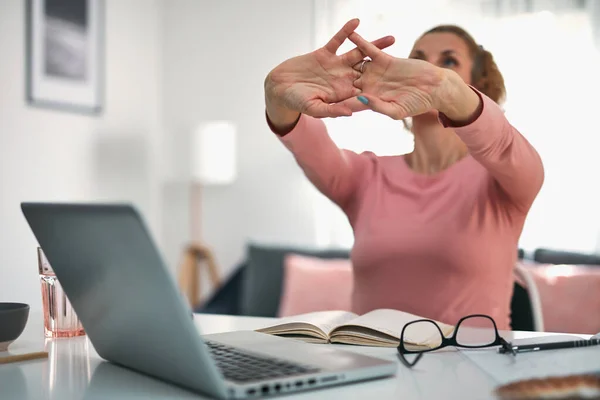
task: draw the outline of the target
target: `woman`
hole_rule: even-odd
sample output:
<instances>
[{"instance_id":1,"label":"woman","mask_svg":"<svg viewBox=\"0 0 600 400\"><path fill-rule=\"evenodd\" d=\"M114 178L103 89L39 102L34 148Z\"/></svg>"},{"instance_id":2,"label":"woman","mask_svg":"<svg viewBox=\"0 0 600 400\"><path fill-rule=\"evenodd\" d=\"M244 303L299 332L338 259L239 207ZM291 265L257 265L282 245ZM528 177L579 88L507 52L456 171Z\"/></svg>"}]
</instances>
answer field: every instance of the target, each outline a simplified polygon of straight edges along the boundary
<instances>
[{"instance_id":1,"label":"woman","mask_svg":"<svg viewBox=\"0 0 600 400\"><path fill-rule=\"evenodd\" d=\"M504 95L503 81L491 55L477 44L467 32L455 26L441 26L428 31L416 41L409 59L394 58L382 51L395 42L391 36L369 43L357 34L358 20L351 20L320 50L284 61L270 72L265 81L266 116L270 127L292 153L310 181L345 212L354 231L355 243L351 253L355 279L353 310L361 314L377 308L394 308L454 325L463 316L476 313L487 314L495 320L499 329L510 329L510 303L518 242L528 212L543 183L544 173L539 154L507 120L498 104ZM324 123L318 118L347 116L367 108L398 120L411 117L415 151L405 155L380 157L368 152L360 154L338 149L328 135ZM336 51L347 38L358 47L344 55L336 55Z\"/></svg>"}]
</instances>

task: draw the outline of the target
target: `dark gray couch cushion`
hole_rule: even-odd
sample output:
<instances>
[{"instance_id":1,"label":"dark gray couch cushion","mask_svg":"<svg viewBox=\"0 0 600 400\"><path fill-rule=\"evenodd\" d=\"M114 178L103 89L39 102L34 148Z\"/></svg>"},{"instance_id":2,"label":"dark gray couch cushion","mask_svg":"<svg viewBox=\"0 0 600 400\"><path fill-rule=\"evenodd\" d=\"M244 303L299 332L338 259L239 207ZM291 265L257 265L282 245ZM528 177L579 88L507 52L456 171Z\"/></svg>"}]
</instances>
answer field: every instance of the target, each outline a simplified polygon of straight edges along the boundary
<instances>
[{"instance_id":1,"label":"dark gray couch cushion","mask_svg":"<svg viewBox=\"0 0 600 400\"><path fill-rule=\"evenodd\" d=\"M195 312L209 314L241 315L239 307L242 288L246 266L245 262L238 265L226 280L222 284L221 286L212 293L208 299L195 309Z\"/></svg>"},{"instance_id":2,"label":"dark gray couch cushion","mask_svg":"<svg viewBox=\"0 0 600 400\"><path fill-rule=\"evenodd\" d=\"M240 299L240 309L242 315L275 317L278 310L282 290L284 258L286 254L292 253L328 259L339 258L349 258L350 251L342 249L338 250L334 249L323 250L269 245L263 245L251 242L247 247L247 262L242 285L242 293Z\"/></svg>"},{"instance_id":3,"label":"dark gray couch cushion","mask_svg":"<svg viewBox=\"0 0 600 400\"><path fill-rule=\"evenodd\" d=\"M569 251L555 250L551 249L539 248L534 251L534 261L543 264L558 264L581 265L600 265L600 255L596 254L588 254Z\"/></svg>"}]
</instances>

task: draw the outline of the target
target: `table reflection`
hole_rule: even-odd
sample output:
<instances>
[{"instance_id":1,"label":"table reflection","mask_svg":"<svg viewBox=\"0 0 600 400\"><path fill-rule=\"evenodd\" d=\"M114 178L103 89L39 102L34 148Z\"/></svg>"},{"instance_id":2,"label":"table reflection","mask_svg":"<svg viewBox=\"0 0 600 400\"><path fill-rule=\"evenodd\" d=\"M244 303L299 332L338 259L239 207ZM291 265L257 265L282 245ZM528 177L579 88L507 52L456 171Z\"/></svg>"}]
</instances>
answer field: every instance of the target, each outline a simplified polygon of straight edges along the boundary
<instances>
[{"instance_id":1,"label":"table reflection","mask_svg":"<svg viewBox=\"0 0 600 400\"><path fill-rule=\"evenodd\" d=\"M72 393L84 393L90 382L93 368L91 367L90 354L90 343L87 337L82 337L78 338L54 338L45 340L45 349L48 353L48 361L45 365L44 370L44 377L48 379L47 384L49 398L59 398L59 395L63 395L67 388Z\"/></svg>"},{"instance_id":2,"label":"table reflection","mask_svg":"<svg viewBox=\"0 0 600 400\"><path fill-rule=\"evenodd\" d=\"M89 400L113 398L126 399L134 398L153 399L201 399L206 398L178 387L108 362L100 362L94 367L92 378L83 398Z\"/></svg>"},{"instance_id":3,"label":"table reflection","mask_svg":"<svg viewBox=\"0 0 600 400\"><path fill-rule=\"evenodd\" d=\"M27 381L24 373L19 365L15 364L7 364L5 365L0 365L0 398L13 399L18 399L22 398L27 399L31 396L28 392Z\"/></svg>"}]
</instances>

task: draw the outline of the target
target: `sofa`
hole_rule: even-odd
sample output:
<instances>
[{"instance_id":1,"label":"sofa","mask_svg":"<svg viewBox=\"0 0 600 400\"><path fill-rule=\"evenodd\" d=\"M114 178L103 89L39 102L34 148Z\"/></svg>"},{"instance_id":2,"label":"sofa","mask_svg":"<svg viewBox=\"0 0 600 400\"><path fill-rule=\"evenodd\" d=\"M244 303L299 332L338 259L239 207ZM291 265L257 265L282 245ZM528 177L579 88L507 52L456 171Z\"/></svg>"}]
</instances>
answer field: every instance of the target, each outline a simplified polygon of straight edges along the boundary
<instances>
[{"instance_id":1,"label":"sofa","mask_svg":"<svg viewBox=\"0 0 600 400\"><path fill-rule=\"evenodd\" d=\"M199 307L195 311L200 313L266 317L277 317L281 299L284 277L284 261L287 254L296 254L325 259L348 259L351 252L347 249L314 249L301 247L270 245L252 242L246 246L246 259L237 266L221 286ZM512 326L514 330L533 331L534 327L531 304L527 290L522 284L515 282L514 293L511 306L512 312ZM525 253L519 249L518 254L521 259Z\"/></svg>"},{"instance_id":2,"label":"sofa","mask_svg":"<svg viewBox=\"0 0 600 400\"><path fill-rule=\"evenodd\" d=\"M344 258L349 258L350 251L346 249L314 249L298 247L260 244L251 242L247 245L245 260L236 266L223 285L210 296L196 312L247 316L270 317L276 317L282 292L284 269L284 260L286 255L292 253L327 259Z\"/></svg>"},{"instance_id":3,"label":"sofa","mask_svg":"<svg viewBox=\"0 0 600 400\"><path fill-rule=\"evenodd\" d=\"M553 264L576 265L587 265L596 267L600 267L600 254L588 254L577 252L543 248L537 248L533 254L533 261L538 264Z\"/></svg>"},{"instance_id":4,"label":"sofa","mask_svg":"<svg viewBox=\"0 0 600 400\"><path fill-rule=\"evenodd\" d=\"M595 334L600 332L600 255L553 249L541 248L534 250L532 258L520 261L521 266L529 271L535 283L540 300L545 330L556 332Z\"/></svg>"}]
</instances>

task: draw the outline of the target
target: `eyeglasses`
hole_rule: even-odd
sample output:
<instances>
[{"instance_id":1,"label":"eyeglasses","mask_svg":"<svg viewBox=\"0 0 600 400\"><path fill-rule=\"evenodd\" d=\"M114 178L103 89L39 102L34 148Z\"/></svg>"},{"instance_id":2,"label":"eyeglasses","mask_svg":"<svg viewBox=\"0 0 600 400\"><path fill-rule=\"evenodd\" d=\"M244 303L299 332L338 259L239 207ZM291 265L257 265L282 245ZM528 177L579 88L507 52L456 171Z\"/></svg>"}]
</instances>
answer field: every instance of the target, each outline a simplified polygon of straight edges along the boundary
<instances>
[{"instance_id":1,"label":"eyeglasses","mask_svg":"<svg viewBox=\"0 0 600 400\"><path fill-rule=\"evenodd\" d=\"M420 360L424 353L450 346L476 349L497 346L502 346L505 352L517 355L510 343L500 336L494 320L489 315L475 314L461 318L456 325L451 337L446 337L439 326L434 320L422 319L410 322L403 327L398 348L399 357L406 366L412 367ZM424 338L428 338L426 345L416 344L412 338ZM414 357L406 356L413 353Z\"/></svg>"}]
</instances>

